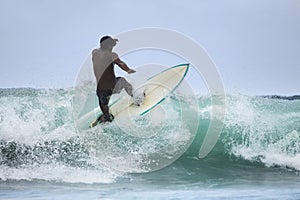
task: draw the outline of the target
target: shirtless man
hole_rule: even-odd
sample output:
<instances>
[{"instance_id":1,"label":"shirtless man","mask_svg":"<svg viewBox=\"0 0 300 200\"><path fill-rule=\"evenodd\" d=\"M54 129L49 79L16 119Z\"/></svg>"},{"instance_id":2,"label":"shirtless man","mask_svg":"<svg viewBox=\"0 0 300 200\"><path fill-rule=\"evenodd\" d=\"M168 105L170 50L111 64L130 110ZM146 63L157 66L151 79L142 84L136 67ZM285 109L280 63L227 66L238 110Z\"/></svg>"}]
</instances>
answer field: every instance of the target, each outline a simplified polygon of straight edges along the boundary
<instances>
[{"instance_id":1,"label":"shirtless man","mask_svg":"<svg viewBox=\"0 0 300 200\"><path fill-rule=\"evenodd\" d=\"M123 87L128 94L128 95L133 96L132 91L132 86L125 78L121 77L116 77L114 70L114 64L117 64L120 68L128 73L128 74L135 73L135 70L129 68L126 63L121 60L115 52L111 52L113 48L119 40L113 38L109 36L105 36L100 39L100 48L94 49L92 52L92 57L94 73L97 81L97 91L96 91L99 101L99 105L101 110L103 114L91 125L94 126L99 122L112 122L113 116L109 113L109 109L108 105L111 95L116 93L120 93Z\"/></svg>"}]
</instances>

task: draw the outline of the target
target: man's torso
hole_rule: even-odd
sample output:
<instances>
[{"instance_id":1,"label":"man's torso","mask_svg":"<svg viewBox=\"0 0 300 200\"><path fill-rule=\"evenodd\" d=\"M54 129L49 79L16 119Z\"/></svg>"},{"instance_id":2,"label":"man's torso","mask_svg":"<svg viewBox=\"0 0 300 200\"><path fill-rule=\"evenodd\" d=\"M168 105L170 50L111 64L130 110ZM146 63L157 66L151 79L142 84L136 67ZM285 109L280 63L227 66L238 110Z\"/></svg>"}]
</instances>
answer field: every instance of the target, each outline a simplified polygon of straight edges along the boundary
<instances>
[{"instance_id":1,"label":"man's torso","mask_svg":"<svg viewBox=\"0 0 300 200\"><path fill-rule=\"evenodd\" d=\"M113 61L118 57L117 54L109 51L104 51L100 49L94 49L92 53L93 66L95 75L97 80L97 90L102 90L113 89L115 85L116 81L116 79L114 71L114 65Z\"/></svg>"}]
</instances>

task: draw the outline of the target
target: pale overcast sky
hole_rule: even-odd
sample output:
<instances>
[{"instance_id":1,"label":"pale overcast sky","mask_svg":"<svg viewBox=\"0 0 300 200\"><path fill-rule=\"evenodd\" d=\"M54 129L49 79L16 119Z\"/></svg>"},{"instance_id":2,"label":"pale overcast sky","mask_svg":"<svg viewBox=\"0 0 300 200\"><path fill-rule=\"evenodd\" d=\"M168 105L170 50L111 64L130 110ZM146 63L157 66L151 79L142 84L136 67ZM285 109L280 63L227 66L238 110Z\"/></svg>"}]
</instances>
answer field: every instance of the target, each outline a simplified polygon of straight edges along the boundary
<instances>
[{"instance_id":1,"label":"pale overcast sky","mask_svg":"<svg viewBox=\"0 0 300 200\"><path fill-rule=\"evenodd\" d=\"M98 46L99 37L107 34L114 35L133 29L148 27L158 27L177 31L191 38L204 47L217 66L223 79L225 88L228 93L237 92L250 95L271 94L291 95L300 93L300 0L186 0L182 1L166 0L154 0L148 1L135 0L0 0L0 29L1 33L0 42L0 88L21 87L66 87L73 86L78 72L82 63L94 47ZM134 54L123 59L132 67L138 64L149 63L143 56L135 56ZM176 65L176 59L166 61L162 53L161 63ZM160 62L157 51L155 63Z\"/></svg>"}]
</instances>

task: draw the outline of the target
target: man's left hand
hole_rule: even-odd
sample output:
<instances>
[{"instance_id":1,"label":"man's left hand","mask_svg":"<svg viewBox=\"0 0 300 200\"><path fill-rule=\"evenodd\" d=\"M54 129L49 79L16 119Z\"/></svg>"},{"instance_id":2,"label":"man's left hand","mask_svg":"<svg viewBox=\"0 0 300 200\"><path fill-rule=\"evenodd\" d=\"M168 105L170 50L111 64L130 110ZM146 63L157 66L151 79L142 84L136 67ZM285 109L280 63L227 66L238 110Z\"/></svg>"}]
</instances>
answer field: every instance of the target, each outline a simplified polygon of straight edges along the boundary
<instances>
[{"instance_id":1,"label":"man's left hand","mask_svg":"<svg viewBox=\"0 0 300 200\"><path fill-rule=\"evenodd\" d=\"M135 73L136 71L132 69L130 69L126 72L129 74Z\"/></svg>"}]
</instances>

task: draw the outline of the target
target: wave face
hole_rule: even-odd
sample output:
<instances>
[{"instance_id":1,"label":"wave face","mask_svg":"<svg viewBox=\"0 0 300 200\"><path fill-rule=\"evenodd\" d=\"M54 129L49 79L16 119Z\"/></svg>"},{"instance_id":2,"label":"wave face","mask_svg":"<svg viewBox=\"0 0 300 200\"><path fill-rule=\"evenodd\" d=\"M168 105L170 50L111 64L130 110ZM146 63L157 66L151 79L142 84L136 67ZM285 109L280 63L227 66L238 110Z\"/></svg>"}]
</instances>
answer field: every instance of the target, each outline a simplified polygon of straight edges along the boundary
<instances>
[{"instance_id":1,"label":"wave face","mask_svg":"<svg viewBox=\"0 0 300 200\"><path fill-rule=\"evenodd\" d=\"M0 89L0 180L35 180L58 181L75 183L79 182L88 183L108 183L115 182L123 173L112 169L97 159L94 146L97 139L93 133L87 131L86 135L94 135L88 139L76 130L74 121L72 100L74 93L74 89L63 89L51 90L21 88L17 89ZM197 96L198 106L194 110L199 118L199 127L189 147L178 160L171 165L169 169L175 170L175 175L184 179L187 175L196 172L200 177L215 176L227 174L228 170L234 173L238 173L236 167L246 171L250 168L265 168L269 169L278 168L289 171L300 172L300 100L287 100L283 98L250 97L241 95L226 95L226 115L222 132L217 144L211 153L204 159L198 159L198 153L204 136L209 126L212 107L210 97ZM165 127L155 126L149 128L154 135L156 132L165 133L166 137L170 137L177 131L185 131L185 129L177 129L173 119L165 119ZM189 103L189 97L175 97L163 103L176 109L176 104L184 105ZM122 148L137 145L140 141L134 141L127 139L123 140ZM174 147L183 141L182 137L173 137L172 142ZM119 131L114 127L107 127L108 130ZM96 144L102 146L105 151L104 143L100 142ZM142 151L154 150L149 146ZM140 127L146 121L141 120ZM193 121L196 119L188 119L185 121Z\"/></svg>"},{"instance_id":2,"label":"wave face","mask_svg":"<svg viewBox=\"0 0 300 200\"><path fill-rule=\"evenodd\" d=\"M223 137L222 138L224 145L229 154L254 162L262 163L267 166L279 166L300 170L300 101L298 100L290 101L284 100L288 98L274 99L255 97L234 96L228 98L228 108Z\"/></svg>"}]
</instances>

